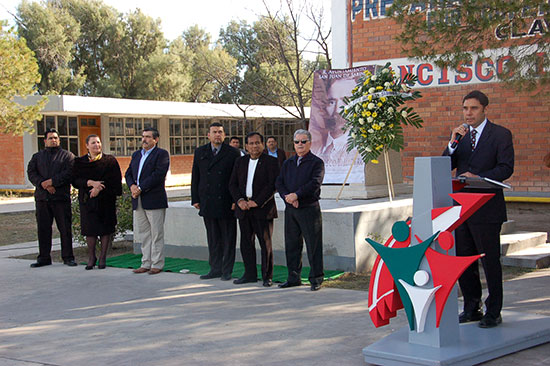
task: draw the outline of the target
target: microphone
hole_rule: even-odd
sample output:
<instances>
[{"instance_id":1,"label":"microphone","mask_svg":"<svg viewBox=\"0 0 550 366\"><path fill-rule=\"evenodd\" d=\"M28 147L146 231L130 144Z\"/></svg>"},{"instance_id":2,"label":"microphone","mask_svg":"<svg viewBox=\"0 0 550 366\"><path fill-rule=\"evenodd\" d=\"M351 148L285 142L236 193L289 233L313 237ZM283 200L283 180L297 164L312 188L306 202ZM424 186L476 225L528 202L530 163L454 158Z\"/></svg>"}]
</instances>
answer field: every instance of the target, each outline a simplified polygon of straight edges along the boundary
<instances>
[{"instance_id":1,"label":"microphone","mask_svg":"<svg viewBox=\"0 0 550 366\"><path fill-rule=\"evenodd\" d=\"M462 139L463 135L457 134L456 134L455 138L452 142L451 144L451 148L454 149L456 148L460 140ZM462 126L467 129L469 128L469 125L465 123L463 123Z\"/></svg>"}]
</instances>

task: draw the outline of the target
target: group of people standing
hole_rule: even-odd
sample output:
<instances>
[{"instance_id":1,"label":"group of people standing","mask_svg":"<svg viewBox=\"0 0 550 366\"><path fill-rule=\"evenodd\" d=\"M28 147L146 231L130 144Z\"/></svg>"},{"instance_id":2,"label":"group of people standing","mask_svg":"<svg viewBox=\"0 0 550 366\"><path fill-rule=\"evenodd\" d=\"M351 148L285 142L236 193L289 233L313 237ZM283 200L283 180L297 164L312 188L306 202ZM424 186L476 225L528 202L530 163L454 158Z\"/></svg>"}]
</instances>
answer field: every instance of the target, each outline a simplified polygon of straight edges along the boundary
<instances>
[{"instance_id":1,"label":"group of people standing","mask_svg":"<svg viewBox=\"0 0 550 366\"><path fill-rule=\"evenodd\" d=\"M322 223L319 205L320 189L324 174L324 163L310 152L311 136L307 130L297 130L294 134L295 155L286 161L286 152L277 148L274 136L268 137L266 150L263 136L258 132L250 132L245 139L246 155L241 155L239 151L223 143L225 136L223 126L217 122L209 126L208 138L210 142L196 149L193 162L191 190L192 204L203 218L206 229L209 254L210 271L200 279L220 278L225 281L230 280L235 260L237 218L241 236L240 245L245 271L243 276L233 281L236 285L258 281L256 261L255 238L257 238L261 249L261 278L265 287L272 287L273 265L272 235L274 219L278 217L274 195L277 191L285 201L285 251L288 269L288 280L279 286L283 288L301 285L302 253L304 239L311 268L309 278L313 292L318 290L323 280L322 237ZM292 213L300 211L299 217Z\"/></svg>"},{"instance_id":2,"label":"group of people standing","mask_svg":"<svg viewBox=\"0 0 550 366\"><path fill-rule=\"evenodd\" d=\"M263 136L258 132L250 132L245 139L246 153L225 143L225 132L220 122L209 125L208 143L197 148L194 155L191 190L192 204L203 218L207 235L210 271L199 278L231 280L236 252L236 220L238 219L241 236L240 247L245 269L244 276L233 281L236 285L258 281L256 262L255 237L261 248L261 276L264 287L272 286L274 259L272 245L273 223L278 214L274 196L277 190L285 202L285 251L288 268L288 280L279 286L283 288L301 285L302 249L305 241L311 269L309 277L312 291L318 290L323 280L322 223L319 201L324 172L323 161L311 153L311 134L305 130L297 130L294 135L295 155L287 160L285 151L277 147L275 136L268 137L266 149ZM66 265L76 266L72 248L70 185L78 189L81 223L81 234L86 237L89 255L86 270L105 268L108 249L112 242L117 222L116 198L122 194L121 172L116 157L102 153L101 139L96 134L86 137L87 154L76 158L69 152L61 148L58 132L52 128L45 132L45 149L33 155L28 167L29 180L34 184L39 240L39 255L33 268L51 264L52 223L54 218L61 234L62 259ZM141 241L142 263L133 273L159 274L164 266L164 227L165 213L168 203L165 187L165 180L170 164L169 152L157 146L160 136L155 128L145 128L142 134L142 149L134 152L124 178L132 194L132 204L137 226L136 231ZM96 246L99 240L101 246L98 262Z\"/></svg>"}]
</instances>

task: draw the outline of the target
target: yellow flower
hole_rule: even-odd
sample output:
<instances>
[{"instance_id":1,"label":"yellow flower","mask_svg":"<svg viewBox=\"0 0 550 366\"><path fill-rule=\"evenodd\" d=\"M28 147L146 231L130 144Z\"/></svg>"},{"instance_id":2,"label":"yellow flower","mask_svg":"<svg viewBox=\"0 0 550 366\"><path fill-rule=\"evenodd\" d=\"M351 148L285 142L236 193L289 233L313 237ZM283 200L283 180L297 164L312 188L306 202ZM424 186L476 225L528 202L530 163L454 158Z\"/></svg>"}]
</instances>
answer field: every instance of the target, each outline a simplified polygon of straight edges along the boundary
<instances>
[{"instance_id":1,"label":"yellow flower","mask_svg":"<svg viewBox=\"0 0 550 366\"><path fill-rule=\"evenodd\" d=\"M360 135L365 138L368 136L365 134Z\"/></svg>"},{"instance_id":2,"label":"yellow flower","mask_svg":"<svg viewBox=\"0 0 550 366\"><path fill-rule=\"evenodd\" d=\"M346 114L348 113L348 109L346 107L344 110L345 115Z\"/></svg>"},{"instance_id":3,"label":"yellow flower","mask_svg":"<svg viewBox=\"0 0 550 366\"><path fill-rule=\"evenodd\" d=\"M355 112L353 115L353 118L357 118L357 114Z\"/></svg>"},{"instance_id":4,"label":"yellow flower","mask_svg":"<svg viewBox=\"0 0 550 366\"><path fill-rule=\"evenodd\" d=\"M386 97L381 97L380 100L382 103L385 103L387 99Z\"/></svg>"},{"instance_id":5,"label":"yellow flower","mask_svg":"<svg viewBox=\"0 0 550 366\"><path fill-rule=\"evenodd\" d=\"M367 86L370 80L368 79L366 79L363 84L364 85L366 86L366 84Z\"/></svg>"},{"instance_id":6,"label":"yellow flower","mask_svg":"<svg viewBox=\"0 0 550 366\"><path fill-rule=\"evenodd\" d=\"M394 124L390 124L389 127L392 128L394 127Z\"/></svg>"},{"instance_id":7,"label":"yellow flower","mask_svg":"<svg viewBox=\"0 0 550 366\"><path fill-rule=\"evenodd\" d=\"M371 112L369 111L366 112L366 117L367 117L371 116Z\"/></svg>"},{"instance_id":8,"label":"yellow flower","mask_svg":"<svg viewBox=\"0 0 550 366\"><path fill-rule=\"evenodd\" d=\"M367 108L368 104L367 103L363 103L362 106L363 108Z\"/></svg>"},{"instance_id":9,"label":"yellow flower","mask_svg":"<svg viewBox=\"0 0 550 366\"><path fill-rule=\"evenodd\" d=\"M376 88L377 90L381 90L384 88L381 86L377 86Z\"/></svg>"},{"instance_id":10,"label":"yellow flower","mask_svg":"<svg viewBox=\"0 0 550 366\"><path fill-rule=\"evenodd\" d=\"M392 92L392 89L390 88L387 89L388 92Z\"/></svg>"},{"instance_id":11,"label":"yellow flower","mask_svg":"<svg viewBox=\"0 0 550 366\"><path fill-rule=\"evenodd\" d=\"M378 145L376 148L376 150L381 150L383 147L383 145Z\"/></svg>"},{"instance_id":12,"label":"yellow flower","mask_svg":"<svg viewBox=\"0 0 550 366\"><path fill-rule=\"evenodd\" d=\"M352 93L356 93L358 89L357 85L352 91Z\"/></svg>"},{"instance_id":13,"label":"yellow flower","mask_svg":"<svg viewBox=\"0 0 550 366\"><path fill-rule=\"evenodd\" d=\"M376 113L378 112L373 112L372 115L373 118L376 118L378 114Z\"/></svg>"},{"instance_id":14,"label":"yellow flower","mask_svg":"<svg viewBox=\"0 0 550 366\"><path fill-rule=\"evenodd\" d=\"M365 134L366 133L366 129L364 128L362 128L360 129L361 133Z\"/></svg>"},{"instance_id":15,"label":"yellow flower","mask_svg":"<svg viewBox=\"0 0 550 366\"><path fill-rule=\"evenodd\" d=\"M380 102L378 102L377 105L378 107L382 107L383 104Z\"/></svg>"},{"instance_id":16,"label":"yellow flower","mask_svg":"<svg viewBox=\"0 0 550 366\"><path fill-rule=\"evenodd\" d=\"M378 160L374 159L370 161L374 164L378 164L380 162Z\"/></svg>"},{"instance_id":17,"label":"yellow flower","mask_svg":"<svg viewBox=\"0 0 550 366\"><path fill-rule=\"evenodd\" d=\"M377 124L373 124L372 126L374 130L379 130L382 128Z\"/></svg>"},{"instance_id":18,"label":"yellow flower","mask_svg":"<svg viewBox=\"0 0 550 366\"><path fill-rule=\"evenodd\" d=\"M366 117L370 114L370 112L363 110L361 113L362 117ZM367 114L368 112L369 114Z\"/></svg>"},{"instance_id":19,"label":"yellow flower","mask_svg":"<svg viewBox=\"0 0 550 366\"><path fill-rule=\"evenodd\" d=\"M368 95L368 100L371 101L372 101L372 95Z\"/></svg>"}]
</instances>

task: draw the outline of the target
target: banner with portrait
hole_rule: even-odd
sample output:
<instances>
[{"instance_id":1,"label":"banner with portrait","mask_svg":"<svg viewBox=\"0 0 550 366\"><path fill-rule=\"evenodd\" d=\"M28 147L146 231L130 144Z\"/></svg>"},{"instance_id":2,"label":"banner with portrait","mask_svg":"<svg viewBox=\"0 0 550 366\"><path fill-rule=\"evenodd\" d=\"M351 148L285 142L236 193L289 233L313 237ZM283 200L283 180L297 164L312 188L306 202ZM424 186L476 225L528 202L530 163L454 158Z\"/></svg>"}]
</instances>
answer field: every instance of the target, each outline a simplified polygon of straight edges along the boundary
<instances>
[{"instance_id":1,"label":"banner with portrait","mask_svg":"<svg viewBox=\"0 0 550 366\"><path fill-rule=\"evenodd\" d=\"M366 69L374 73L374 65L368 65L349 69L327 70L317 70L314 75L309 131L312 135L312 152L323 160L325 164L325 173L324 184L342 184L344 181L356 154L356 148L347 153L347 145L348 133L341 130L346 121L338 114L344 104L343 98L351 96L352 90L356 85L359 78ZM364 163L358 155L346 183L364 183Z\"/></svg>"}]
</instances>

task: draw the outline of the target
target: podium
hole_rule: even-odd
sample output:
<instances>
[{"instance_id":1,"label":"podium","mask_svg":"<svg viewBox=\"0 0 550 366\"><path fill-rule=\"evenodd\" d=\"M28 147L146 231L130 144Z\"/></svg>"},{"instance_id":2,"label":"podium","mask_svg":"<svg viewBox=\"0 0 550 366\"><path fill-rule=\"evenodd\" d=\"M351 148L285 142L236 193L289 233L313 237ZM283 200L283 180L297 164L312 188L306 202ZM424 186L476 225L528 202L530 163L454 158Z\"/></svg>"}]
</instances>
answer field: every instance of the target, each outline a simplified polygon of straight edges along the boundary
<instances>
[{"instance_id":1,"label":"podium","mask_svg":"<svg viewBox=\"0 0 550 366\"><path fill-rule=\"evenodd\" d=\"M366 364L387 365L471 365L487 361L550 341L550 317L502 310L503 323L497 327L488 329L479 328L477 323L458 324L458 311L457 285L455 284L447 299L441 316L439 326L436 326L436 303L431 301L427 310L425 325L421 332L405 327L362 349ZM451 176L451 165L449 157L415 157L413 196L413 217L411 221L410 247L421 244L418 240L424 240L435 234L434 213L453 205L451 195L453 187L481 189L510 188L506 184L488 179L459 177L453 180ZM417 268L433 277L430 267L425 257ZM422 286L435 291L434 284L431 280ZM446 254L454 256L454 247ZM432 242L433 249L438 250Z\"/></svg>"}]
</instances>

